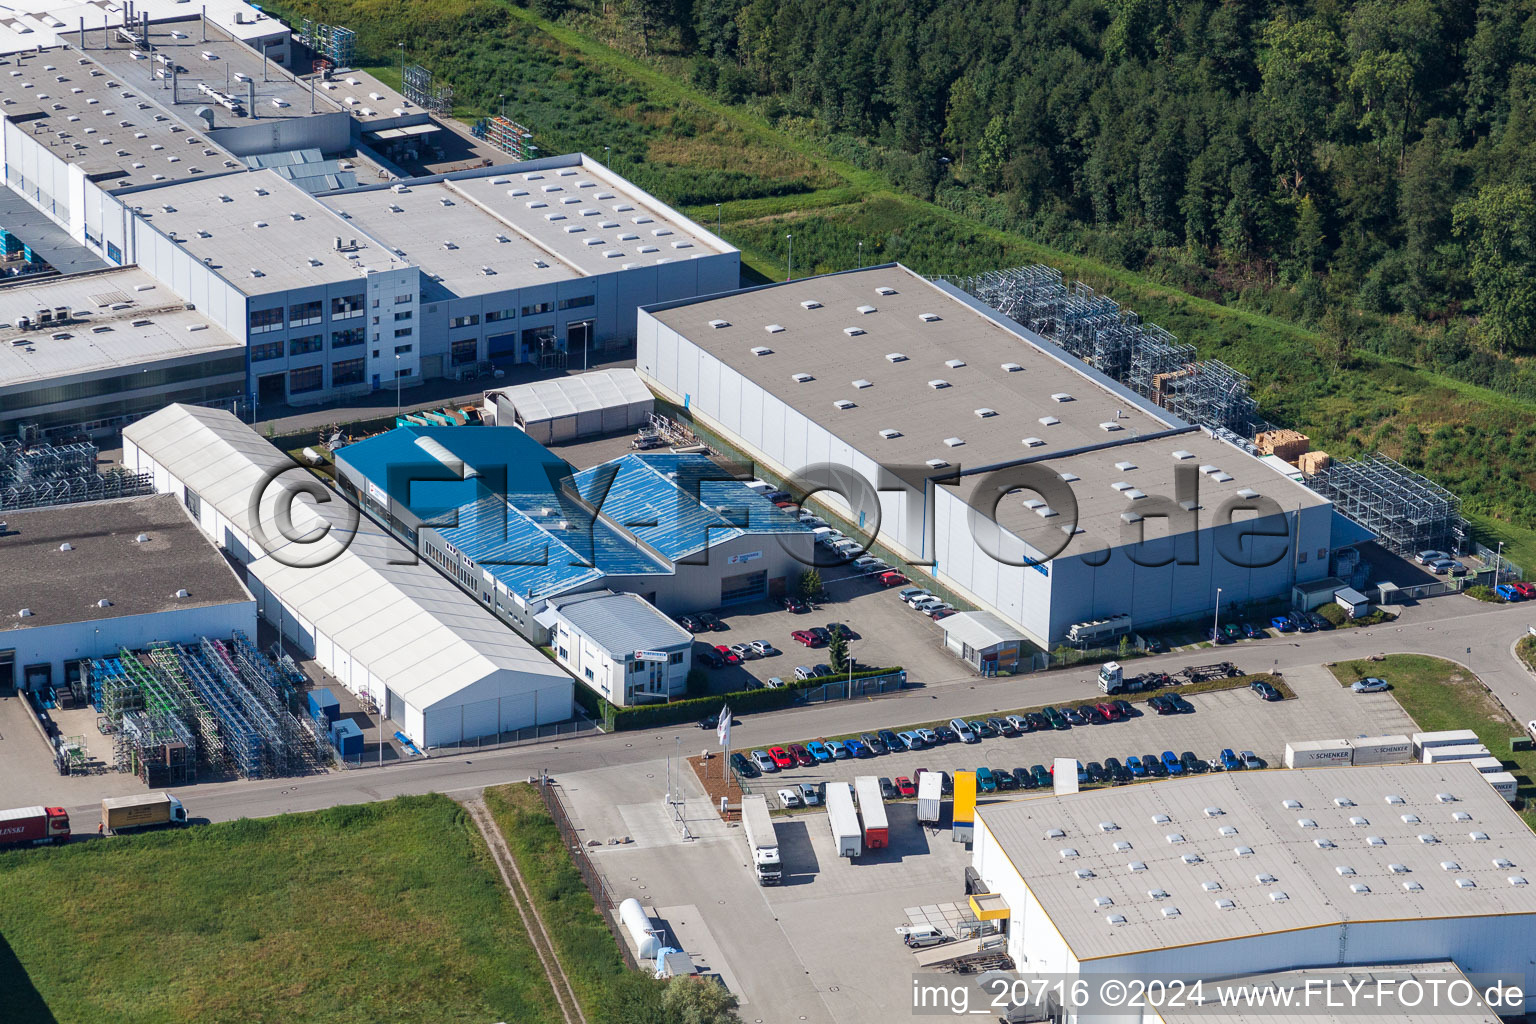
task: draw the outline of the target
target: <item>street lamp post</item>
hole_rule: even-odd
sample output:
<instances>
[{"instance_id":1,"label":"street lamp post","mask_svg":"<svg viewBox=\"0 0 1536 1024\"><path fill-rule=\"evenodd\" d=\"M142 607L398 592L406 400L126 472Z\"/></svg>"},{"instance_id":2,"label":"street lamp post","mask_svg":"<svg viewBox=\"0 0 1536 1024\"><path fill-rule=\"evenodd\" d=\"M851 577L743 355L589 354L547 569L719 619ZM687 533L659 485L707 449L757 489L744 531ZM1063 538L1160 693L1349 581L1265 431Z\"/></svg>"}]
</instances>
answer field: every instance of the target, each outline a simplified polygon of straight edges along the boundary
<instances>
[{"instance_id":1,"label":"street lamp post","mask_svg":"<svg viewBox=\"0 0 1536 1024\"><path fill-rule=\"evenodd\" d=\"M1219 620L1220 600L1222 588L1218 587L1216 591L1216 600L1213 621L1212 641L1214 645L1219 643Z\"/></svg>"},{"instance_id":2,"label":"street lamp post","mask_svg":"<svg viewBox=\"0 0 1536 1024\"><path fill-rule=\"evenodd\" d=\"M1499 585L1502 560L1502 554L1503 540L1498 542L1496 555L1495 570L1493 581L1495 586Z\"/></svg>"},{"instance_id":3,"label":"street lamp post","mask_svg":"<svg viewBox=\"0 0 1536 1024\"><path fill-rule=\"evenodd\" d=\"M859 241L857 244L858 249L857 266L863 267L862 256L863 241Z\"/></svg>"},{"instance_id":4,"label":"street lamp post","mask_svg":"<svg viewBox=\"0 0 1536 1024\"><path fill-rule=\"evenodd\" d=\"M717 236L718 236L723 226L722 204L719 202L716 203L717 213Z\"/></svg>"},{"instance_id":5,"label":"street lamp post","mask_svg":"<svg viewBox=\"0 0 1536 1024\"><path fill-rule=\"evenodd\" d=\"M395 356L396 371L395 374L395 388L397 395L397 422L401 414L401 393L400 360L400 353L396 351Z\"/></svg>"},{"instance_id":6,"label":"street lamp post","mask_svg":"<svg viewBox=\"0 0 1536 1024\"><path fill-rule=\"evenodd\" d=\"M789 245L788 252L788 260L786 282L792 279L793 257L793 237L792 233L787 233L785 237L788 241Z\"/></svg>"}]
</instances>

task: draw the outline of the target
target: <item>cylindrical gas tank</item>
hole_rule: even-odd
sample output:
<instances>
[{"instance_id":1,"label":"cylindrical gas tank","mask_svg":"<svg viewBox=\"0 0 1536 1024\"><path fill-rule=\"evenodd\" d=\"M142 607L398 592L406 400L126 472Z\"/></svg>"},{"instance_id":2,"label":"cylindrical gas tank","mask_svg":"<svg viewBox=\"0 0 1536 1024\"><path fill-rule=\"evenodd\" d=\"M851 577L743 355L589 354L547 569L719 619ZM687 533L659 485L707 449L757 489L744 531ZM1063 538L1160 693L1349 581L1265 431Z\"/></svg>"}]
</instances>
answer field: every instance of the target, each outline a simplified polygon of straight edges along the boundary
<instances>
[{"instance_id":1,"label":"cylindrical gas tank","mask_svg":"<svg viewBox=\"0 0 1536 1024\"><path fill-rule=\"evenodd\" d=\"M662 943L643 907L637 899L629 898L622 902L619 909L621 921L638 948L638 957L642 959L655 959L660 951Z\"/></svg>"}]
</instances>

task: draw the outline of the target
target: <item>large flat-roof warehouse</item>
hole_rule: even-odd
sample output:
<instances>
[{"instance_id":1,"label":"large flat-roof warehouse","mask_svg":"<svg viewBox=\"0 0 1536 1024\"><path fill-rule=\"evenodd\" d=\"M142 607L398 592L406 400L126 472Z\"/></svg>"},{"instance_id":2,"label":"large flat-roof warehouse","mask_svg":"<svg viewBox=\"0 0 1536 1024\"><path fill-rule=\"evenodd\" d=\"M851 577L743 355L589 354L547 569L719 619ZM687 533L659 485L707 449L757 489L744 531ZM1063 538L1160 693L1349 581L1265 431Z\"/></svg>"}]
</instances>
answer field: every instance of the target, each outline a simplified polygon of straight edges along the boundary
<instances>
[{"instance_id":1,"label":"large flat-roof warehouse","mask_svg":"<svg viewBox=\"0 0 1536 1024\"><path fill-rule=\"evenodd\" d=\"M870 491L853 506L832 496L829 505L866 529L902 559L934 564L938 581L1017 624L1039 645L1060 640L1072 625L1124 615L1145 626L1205 613L1220 587L1229 603L1284 595L1295 581L1327 575L1332 513L1327 500L1097 373L1050 342L897 264L647 308L642 313L637 368L649 384L785 480L818 463L845 466L864 476Z\"/></svg>"}]
</instances>

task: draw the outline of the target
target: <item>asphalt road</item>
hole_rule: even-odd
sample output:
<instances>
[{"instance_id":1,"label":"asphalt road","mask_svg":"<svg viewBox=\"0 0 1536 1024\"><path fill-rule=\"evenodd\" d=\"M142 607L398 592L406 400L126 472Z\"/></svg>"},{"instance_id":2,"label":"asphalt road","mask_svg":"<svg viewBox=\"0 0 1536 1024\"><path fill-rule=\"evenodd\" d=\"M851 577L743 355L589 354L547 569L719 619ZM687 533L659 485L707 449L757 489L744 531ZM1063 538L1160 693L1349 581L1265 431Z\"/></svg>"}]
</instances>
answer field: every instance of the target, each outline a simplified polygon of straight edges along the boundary
<instances>
[{"instance_id":1,"label":"asphalt road","mask_svg":"<svg viewBox=\"0 0 1536 1024\"><path fill-rule=\"evenodd\" d=\"M207 784L177 790L192 816L212 821L268 816L429 792L457 794L527 778L544 770L553 775L657 760L676 752L679 738L685 753L715 747L714 734L689 724L648 731L621 733L493 751L462 757L445 757L289 779ZM1249 641L1215 650L1183 651L1135 662L1138 672L1155 667L1173 671L1187 664L1220 659L1231 660L1244 671L1281 670L1385 652L1425 653L1467 664L1521 722L1536 719L1536 679L1514 658L1512 646L1536 618L1536 607L1487 605L1462 596L1447 596L1405 609L1399 621L1368 628ZM1014 707L1075 701L1097 694L1094 669L1082 668L915 690L868 699L819 705L740 717L731 737L733 749L749 749L774 741L860 731L922 721L974 716ZM69 808L79 821L93 821L99 809L88 805Z\"/></svg>"}]
</instances>

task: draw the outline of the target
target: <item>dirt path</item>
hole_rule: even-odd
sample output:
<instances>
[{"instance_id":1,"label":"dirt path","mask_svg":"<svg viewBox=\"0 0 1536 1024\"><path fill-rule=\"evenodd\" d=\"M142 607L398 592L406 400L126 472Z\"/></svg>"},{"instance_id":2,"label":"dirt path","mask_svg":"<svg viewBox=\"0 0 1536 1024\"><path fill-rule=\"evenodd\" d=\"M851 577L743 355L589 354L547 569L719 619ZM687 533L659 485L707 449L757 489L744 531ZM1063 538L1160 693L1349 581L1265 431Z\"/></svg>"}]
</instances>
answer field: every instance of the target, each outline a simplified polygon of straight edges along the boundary
<instances>
[{"instance_id":1,"label":"dirt path","mask_svg":"<svg viewBox=\"0 0 1536 1024\"><path fill-rule=\"evenodd\" d=\"M481 797L464 800L464 806L485 840L528 935L540 959L560 1010L567 1024L588 1024L579 1003L560 963L544 923L529 893L525 882L500 830Z\"/></svg>"}]
</instances>

